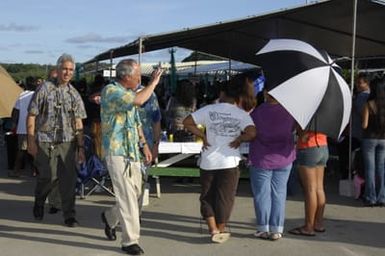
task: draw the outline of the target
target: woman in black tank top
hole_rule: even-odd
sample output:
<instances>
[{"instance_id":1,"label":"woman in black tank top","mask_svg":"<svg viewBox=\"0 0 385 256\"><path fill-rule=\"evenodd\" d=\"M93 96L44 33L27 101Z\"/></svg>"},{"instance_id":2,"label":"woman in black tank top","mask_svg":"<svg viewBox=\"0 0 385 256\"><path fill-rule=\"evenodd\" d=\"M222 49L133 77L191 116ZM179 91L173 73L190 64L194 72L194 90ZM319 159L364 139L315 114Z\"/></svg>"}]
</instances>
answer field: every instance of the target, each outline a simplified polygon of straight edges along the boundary
<instances>
[{"instance_id":1,"label":"woman in black tank top","mask_svg":"<svg viewBox=\"0 0 385 256\"><path fill-rule=\"evenodd\" d=\"M365 169L365 192L364 196L365 206L385 206L385 127L385 77L374 79L371 83L371 93L366 104L364 106L362 118L362 127L364 130L363 134L362 151Z\"/></svg>"}]
</instances>

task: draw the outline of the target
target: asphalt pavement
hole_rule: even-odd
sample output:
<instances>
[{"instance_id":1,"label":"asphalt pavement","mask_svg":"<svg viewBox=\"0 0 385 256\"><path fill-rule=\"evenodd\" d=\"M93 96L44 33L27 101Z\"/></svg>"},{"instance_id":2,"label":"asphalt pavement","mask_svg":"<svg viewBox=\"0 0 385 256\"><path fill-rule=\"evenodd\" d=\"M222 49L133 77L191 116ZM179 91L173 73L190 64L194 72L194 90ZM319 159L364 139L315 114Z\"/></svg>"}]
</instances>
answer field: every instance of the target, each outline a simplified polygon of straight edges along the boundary
<instances>
[{"instance_id":1,"label":"asphalt pavement","mask_svg":"<svg viewBox=\"0 0 385 256\"><path fill-rule=\"evenodd\" d=\"M310 256L327 255L332 256L385 255L385 208L366 208L358 201L351 198L342 197L337 194L336 181L326 182L328 202L325 213L326 233L319 233L314 237L301 237L284 233L284 237L277 241L260 240L251 236L255 230L255 220L252 200L248 180L241 180L237 197L229 227L232 234L230 240L223 244L211 244L206 227L199 216L199 185L197 180L191 183L176 183L174 178L161 178L162 198L156 198L153 180L150 192L150 204L144 208L140 244L147 255L161 256L176 255L216 255L220 256L233 255L281 255ZM26 171L21 178L9 178L7 174L6 153L4 147L0 147L0 256L97 256L124 255L119 245L120 233L117 241L109 241L105 238L100 215L103 210L114 203L114 198L102 192L95 193L85 199L77 199L77 216L80 226L75 228L65 227L60 213L51 215L46 212L43 221L35 221L32 215L34 180ZM286 215L285 230L301 225L304 217L301 191L299 189L295 195L288 196L286 207Z\"/></svg>"}]
</instances>

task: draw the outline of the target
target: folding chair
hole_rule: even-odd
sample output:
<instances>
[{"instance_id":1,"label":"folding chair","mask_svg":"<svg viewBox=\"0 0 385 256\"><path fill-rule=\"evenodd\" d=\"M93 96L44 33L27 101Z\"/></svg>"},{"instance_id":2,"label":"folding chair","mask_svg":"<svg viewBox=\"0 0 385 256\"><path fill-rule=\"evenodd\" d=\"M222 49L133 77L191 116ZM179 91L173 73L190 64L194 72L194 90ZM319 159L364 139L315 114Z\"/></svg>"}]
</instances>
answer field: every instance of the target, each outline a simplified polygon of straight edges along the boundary
<instances>
[{"instance_id":1,"label":"folding chair","mask_svg":"<svg viewBox=\"0 0 385 256\"><path fill-rule=\"evenodd\" d=\"M85 148L86 162L77 167L78 175L78 191L81 198L83 199L90 195L99 189L106 191L109 195L115 196L114 192L107 186L108 181L110 180L107 169L102 162L97 156L94 152L92 138L86 135L84 139L85 141ZM86 193L86 189L90 190Z\"/></svg>"}]
</instances>

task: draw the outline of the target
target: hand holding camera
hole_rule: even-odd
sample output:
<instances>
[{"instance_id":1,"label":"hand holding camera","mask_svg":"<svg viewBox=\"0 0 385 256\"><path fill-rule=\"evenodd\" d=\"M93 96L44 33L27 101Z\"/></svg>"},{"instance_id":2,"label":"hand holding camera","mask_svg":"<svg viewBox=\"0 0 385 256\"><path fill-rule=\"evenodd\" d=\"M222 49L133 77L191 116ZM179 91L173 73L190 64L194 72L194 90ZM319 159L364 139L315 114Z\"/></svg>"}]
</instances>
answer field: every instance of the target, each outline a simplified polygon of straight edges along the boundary
<instances>
[{"instance_id":1,"label":"hand holding camera","mask_svg":"<svg viewBox=\"0 0 385 256\"><path fill-rule=\"evenodd\" d=\"M163 70L160 66L158 67L152 72L150 84L154 84L155 86L159 83L161 75L163 74L164 70L164 68Z\"/></svg>"}]
</instances>

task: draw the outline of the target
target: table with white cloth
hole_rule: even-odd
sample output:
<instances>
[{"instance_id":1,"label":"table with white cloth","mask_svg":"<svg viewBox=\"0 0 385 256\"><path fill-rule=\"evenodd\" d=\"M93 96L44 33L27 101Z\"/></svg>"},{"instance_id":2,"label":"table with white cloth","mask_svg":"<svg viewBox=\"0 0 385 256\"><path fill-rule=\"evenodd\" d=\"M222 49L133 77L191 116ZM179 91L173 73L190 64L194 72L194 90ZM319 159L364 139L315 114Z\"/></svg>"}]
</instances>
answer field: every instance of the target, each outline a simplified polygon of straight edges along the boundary
<instances>
[{"instance_id":1,"label":"table with white cloth","mask_svg":"<svg viewBox=\"0 0 385 256\"><path fill-rule=\"evenodd\" d=\"M170 154L171 156L155 164L151 167L149 171L149 175L156 179L156 188L157 196L159 199L161 195L160 184L160 176L167 176L190 177L199 177L199 166L187 167L176 167L170 166L188 158L195 155L199 155L202 149L202 142L160 142L158 150L159 155L166 154ZM242 154L248 154L248 143L243 143L240 149Z\"/></svg>"}]
</instances>

